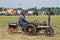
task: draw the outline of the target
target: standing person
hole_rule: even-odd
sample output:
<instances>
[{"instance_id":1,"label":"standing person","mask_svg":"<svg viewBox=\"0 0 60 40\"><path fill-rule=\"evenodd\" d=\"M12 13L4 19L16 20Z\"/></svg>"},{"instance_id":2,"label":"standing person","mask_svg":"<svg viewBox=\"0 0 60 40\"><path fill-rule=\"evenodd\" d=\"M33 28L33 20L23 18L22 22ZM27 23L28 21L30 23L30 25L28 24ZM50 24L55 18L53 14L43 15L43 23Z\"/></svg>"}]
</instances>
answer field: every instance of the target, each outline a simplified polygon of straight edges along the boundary
<instances>
[{"instance_id":1,"label":"standing person","mask_svg":"<svg viewBox=\"0 0 60 40\"><path fill-rule=\"evenodd\" d=\"M21 27L23 30L25 26L29 23L26 19L25 17L25 13L23 12L21 12L18 19L18 24L22 26Z\"/></svg>"}]
</instances>

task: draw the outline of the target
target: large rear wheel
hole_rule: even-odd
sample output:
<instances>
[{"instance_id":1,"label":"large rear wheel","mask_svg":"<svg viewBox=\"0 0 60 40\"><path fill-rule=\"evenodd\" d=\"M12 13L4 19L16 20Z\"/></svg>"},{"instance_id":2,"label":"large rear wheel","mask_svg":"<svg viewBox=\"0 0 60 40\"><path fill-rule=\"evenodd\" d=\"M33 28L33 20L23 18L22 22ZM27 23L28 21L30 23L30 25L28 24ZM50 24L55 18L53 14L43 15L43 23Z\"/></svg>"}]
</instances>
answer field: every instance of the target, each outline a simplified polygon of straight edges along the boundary
<instances>
[{"instance_id":1,"label":"large rear wheel","mask_svg":"<svg viewBox=\"0 0 60 40\"><path fill-rule=\"evenodd\" d=\"M30 24L28 24L25 28L25 33L28 35L35 35L36 33L36 27L34 25Z\"/></svg>"}]
</instances>

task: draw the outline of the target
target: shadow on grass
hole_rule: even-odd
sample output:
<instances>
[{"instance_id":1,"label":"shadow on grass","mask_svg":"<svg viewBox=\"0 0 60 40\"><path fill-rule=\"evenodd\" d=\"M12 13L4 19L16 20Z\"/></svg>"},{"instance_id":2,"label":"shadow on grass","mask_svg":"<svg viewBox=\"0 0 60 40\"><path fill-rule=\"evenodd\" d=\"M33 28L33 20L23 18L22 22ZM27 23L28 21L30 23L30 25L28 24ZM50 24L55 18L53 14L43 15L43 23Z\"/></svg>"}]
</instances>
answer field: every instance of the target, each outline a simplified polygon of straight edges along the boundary
<instances>
[{"instance_id":1,"label":"shadow on grass","mask_svg":"<svg viewBox=\"0 0 60 40\"><path fill-rule=\"evenodd\" d=\"M53 37L57 34L51 35L53 36L47 35L46 35L43 33L38 33L34 35L27 35L23 32L15 32L12 34L18 34L19 35L20 34L28 36L44 36L49 37Z\"/></svg>"}]
</instances>

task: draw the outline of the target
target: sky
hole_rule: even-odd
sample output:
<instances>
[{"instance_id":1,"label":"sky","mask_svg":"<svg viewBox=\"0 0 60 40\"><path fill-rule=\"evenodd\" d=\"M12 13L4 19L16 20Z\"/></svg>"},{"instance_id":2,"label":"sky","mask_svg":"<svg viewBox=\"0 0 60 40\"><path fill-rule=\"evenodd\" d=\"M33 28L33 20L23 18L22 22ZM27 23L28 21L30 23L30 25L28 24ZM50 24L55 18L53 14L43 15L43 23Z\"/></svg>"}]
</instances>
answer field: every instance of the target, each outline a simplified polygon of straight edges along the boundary
<instances>
[{"instance_id":1,"label":"sky","mask_svg":"<svg viewBox=\"0 0 60 40\"><path fill-rule=\"evenodd\" d=\"M24 9L32 8L36 6L38 7L36 8L47 7L60 7L60 0L0 0L0 7L11 8L16 8L20 7ZM20 5L19 6L19 4L20 4Z\"/></svg>"}]
</instances>

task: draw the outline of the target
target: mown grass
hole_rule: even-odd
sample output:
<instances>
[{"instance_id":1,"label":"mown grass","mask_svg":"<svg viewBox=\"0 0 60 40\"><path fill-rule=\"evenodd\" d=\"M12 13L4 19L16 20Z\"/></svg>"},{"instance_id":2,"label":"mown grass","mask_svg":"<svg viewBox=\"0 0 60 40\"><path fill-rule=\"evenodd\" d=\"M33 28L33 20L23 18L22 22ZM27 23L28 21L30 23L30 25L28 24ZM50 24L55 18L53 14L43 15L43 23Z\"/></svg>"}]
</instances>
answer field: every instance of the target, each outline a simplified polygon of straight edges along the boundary
<instances>
[{"instance_id":1,"label":"mown grass","mask_svg":"<svg viewBox=\"0 0 60 40\"><path fill-rule=\"evenodd\" d=\"M28 36L22 33L23 32L19 33L13 34L8 34L7 32L8 26L8 22L17 22L18 20L18 16L0 16L0 40L60 40L60 14L59 16L55 15L57 16L51 16L51 24L55 32L55 36L53 37L47 37L41 34L40 35L32 36ZM39 20L39 22L43 22L44 21L48 22L48 16L42 15L38 16L26 16L26 20L27 18L29 22L30 20L30 22L35 20Z\"/></svg>"}]
</instances>

